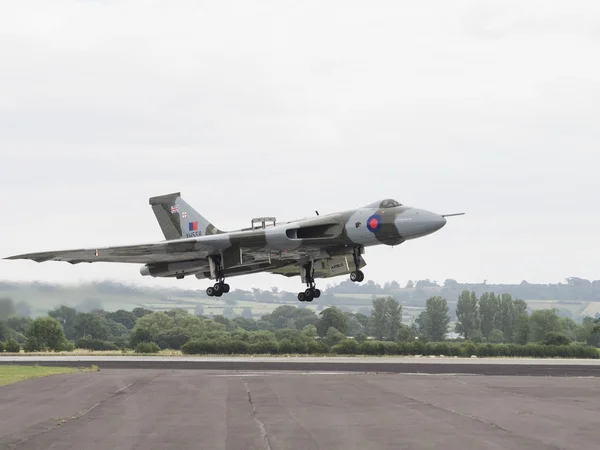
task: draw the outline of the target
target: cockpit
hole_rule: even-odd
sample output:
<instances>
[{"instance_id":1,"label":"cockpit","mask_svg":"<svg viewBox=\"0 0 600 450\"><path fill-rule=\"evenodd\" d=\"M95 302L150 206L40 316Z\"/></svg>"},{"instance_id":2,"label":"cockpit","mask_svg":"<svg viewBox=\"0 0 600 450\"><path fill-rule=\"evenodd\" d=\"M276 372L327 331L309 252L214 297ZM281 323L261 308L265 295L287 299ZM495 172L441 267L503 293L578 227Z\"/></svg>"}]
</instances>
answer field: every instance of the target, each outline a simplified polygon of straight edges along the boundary
<instances>
[{"instance_id":1,"label":"cockpit","mask_svg":"<svg viewBox=\"0 0 600 450\"><path fill-rule=\"evenodd\" d=\"M370 204L365 206L365 208L390 208L394 207L403 206L402 204L393 199L384 199L386 200L381 200Z\"/></svg>"}]
</instances>

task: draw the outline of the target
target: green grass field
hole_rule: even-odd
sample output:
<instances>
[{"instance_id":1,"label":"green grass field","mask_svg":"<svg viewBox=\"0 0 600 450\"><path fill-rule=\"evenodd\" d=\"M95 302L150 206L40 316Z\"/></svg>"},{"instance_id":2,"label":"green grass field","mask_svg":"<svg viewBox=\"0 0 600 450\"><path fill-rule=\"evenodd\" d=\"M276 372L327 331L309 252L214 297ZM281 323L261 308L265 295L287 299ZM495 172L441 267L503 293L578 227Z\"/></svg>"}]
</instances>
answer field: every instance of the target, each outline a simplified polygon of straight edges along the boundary
<instances>
[{"instance_id":1,"label":"green grass field","mask_svg":"<svg viewBox=\"0 0 600 450\"><path fill-rule=\"evenodd\" d=\"M43 377L64 373L73 373L80 372L81 369L62 367L23 366L15 365L0 365L0 386L16 383L27 379Z\"/></svg>"}]
</instances>

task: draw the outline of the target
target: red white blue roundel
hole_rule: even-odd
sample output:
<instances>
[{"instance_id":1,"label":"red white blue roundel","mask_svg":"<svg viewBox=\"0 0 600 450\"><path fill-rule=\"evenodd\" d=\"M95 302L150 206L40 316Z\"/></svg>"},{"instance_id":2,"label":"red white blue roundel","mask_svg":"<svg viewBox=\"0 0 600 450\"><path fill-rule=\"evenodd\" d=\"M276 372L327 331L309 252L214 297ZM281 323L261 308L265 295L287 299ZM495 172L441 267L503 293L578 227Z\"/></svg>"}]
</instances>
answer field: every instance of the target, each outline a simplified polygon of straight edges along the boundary
<instances>
[{"instance_id":1,"label":"red white blue roundel","mask_svg":"<svg viewBox=\"0 0 600 450\"><path fill-rule=\"evenodd\" d=\"M379 215L375 214L374 214L367 219L367 228L372 232L376 232L380 230L382 223L381 217Z\"/></svg>"}]
</instances>

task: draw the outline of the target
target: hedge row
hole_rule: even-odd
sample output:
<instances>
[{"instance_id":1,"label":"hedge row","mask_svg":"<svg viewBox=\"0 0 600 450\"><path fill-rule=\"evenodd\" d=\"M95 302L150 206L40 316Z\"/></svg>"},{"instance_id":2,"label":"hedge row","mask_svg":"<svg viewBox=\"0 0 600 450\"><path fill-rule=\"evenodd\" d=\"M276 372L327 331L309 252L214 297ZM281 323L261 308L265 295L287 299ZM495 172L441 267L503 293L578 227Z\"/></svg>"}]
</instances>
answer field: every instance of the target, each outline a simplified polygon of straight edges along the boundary
<instances>
[{"instance_id":1,"label":"hedge row","mask_svg":"<svg viewBox=\"0 0 600 450\"><path fill-rule=\"evenodd\" d=\"M99 351L108 350L119 350L118 346L112 342L98 339L90 339L82 338L75 341L76 348L87 349Z\"/></svg>"},{"instance_id":2,"label":"hedge row","mask_svg":"<svg viewBox=\"0 0 600 450\"><path fill-rule=\"evenodd\" d=\"M20 352L21 348L20 344L15 340L13 338L9 338L5 343L0 341L0 352L4 352L5 351L11 353L16 353Z\"/></svg>"},{"instance_id":3,"label":"hedge row","mask_svg":"<svg viewBox=\"0 0 600 450\"><path fill-rule=\"evenodd\" d=\"M426 355L468 357L474 355L478 357L552 357L600 359L600 353L595 347L579 344L573 344L558 346L535 344L520 345L512 344L477 344L469 342L455 343L443 343L403 342L367 341L360 343L353 339L347 339L329 349L324 343L317 341L297 342L284 339L280 341L268 341L249 344L243 341L235 340L192 340L183 345L181 349L184 354L332 354L355 355Z\"/></svg>"}]
</instances>

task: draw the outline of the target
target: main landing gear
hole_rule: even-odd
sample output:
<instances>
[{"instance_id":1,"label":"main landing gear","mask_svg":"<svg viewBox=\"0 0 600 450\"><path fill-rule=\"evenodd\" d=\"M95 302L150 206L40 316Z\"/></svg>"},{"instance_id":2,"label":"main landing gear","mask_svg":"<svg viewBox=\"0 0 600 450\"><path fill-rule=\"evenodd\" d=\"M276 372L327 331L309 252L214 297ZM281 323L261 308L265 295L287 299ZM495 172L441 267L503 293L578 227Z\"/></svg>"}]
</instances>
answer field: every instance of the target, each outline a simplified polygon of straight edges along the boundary
<instances>
[{"instance_id":1,"label":"main landing gear","mask_svg":"<svg viewBox=\"0 0 600 450\"><path fill-rule=\"evenodd\" d=\"M230 285L225 283L225 279L220 257L215 259L215 268L216 278L217 282L213 286L206 289L206 294L211 297L213 296L218 297L222 296L222 294L230 292Z\"/></svg>"},{"instance_id":2,"label":"main landing gear","mask_svg":"<svg viewBox=\"0 0 600 450\"><path fill-rule=\"evenodd\" d=\"M208 287L206 290L207 295L212 297L213 296L219 297L223 295L221 294L228 293L230 290L230 286L224 282L224 279L223 279L214 284L212 287Z\"/></svg>"},{"instance_id":3,"label":"main landing gear","mask_svg":"<svg viewBox=\"0 0 600 450\"><path fill-rule=\"evenodd\" d=\"M351 272L350 275L350 280L353 282L362 282L364 279L364 273L359 269L360 265L360 260L361 248L356 246L353 250L353 256L355 267L355 271Z\"/></svg>"},{"instance_id":4,"label":"main landing gear","mask_svg":"<svg viewBox=\"0 0 600 450\"><path fill-rule=\"evenodd\" d=\"M315 298L319 298L321 294L320 290L316 288L316 285L313 276L313 271L312 262L304 266L305 273L305 277L307 288L304 292L300 292L297 297L299 301L304 302L311 302Z\"/></svg>"}]
</instances>

